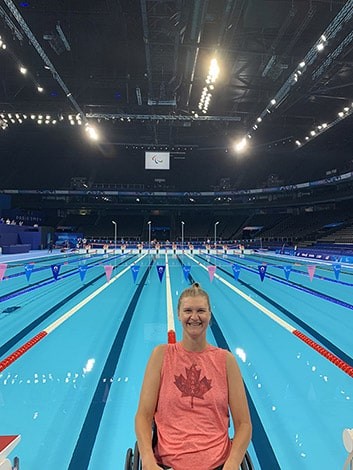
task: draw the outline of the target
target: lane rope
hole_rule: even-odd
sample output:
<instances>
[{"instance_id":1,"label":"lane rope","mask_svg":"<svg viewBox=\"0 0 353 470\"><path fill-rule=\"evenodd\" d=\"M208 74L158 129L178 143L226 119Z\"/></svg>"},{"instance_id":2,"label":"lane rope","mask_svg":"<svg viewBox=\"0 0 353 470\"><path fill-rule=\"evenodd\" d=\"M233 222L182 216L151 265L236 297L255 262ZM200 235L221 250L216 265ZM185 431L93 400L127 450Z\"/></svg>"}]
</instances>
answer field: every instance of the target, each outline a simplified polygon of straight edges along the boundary
<instances>
[{"instance_id":1,"label":"lane rope","mask_svg":"<svg viewBox=\"0 0 353 470\"><path fill-rule=\"evenodd\" d=\"M292 334L293 334L320 354L342 370L351 377L353 377L353 367L348 364L325 348L320 345L294 327L261 304L246 294L216 273L215 272L214 277L231 289L233 291L266 315L282 327ZM186 255L198 265L208 272L208 268L187 253Z\"/></svg>"},{"instance_id":2,"label":"lane rope","mask_svg":"<svg viewBox=\"0 0 353 470\"><path fill-rule=\"evenodd\" d=\"M42 339L51 333L62 324L83 307L97 296L128 271L134 265L146 256L146 252L134 262L128 266L107 282L63 315L24 344L15 351L0 362L0 372L1 372L23 355Z\"/></svg>"}]
</instances>

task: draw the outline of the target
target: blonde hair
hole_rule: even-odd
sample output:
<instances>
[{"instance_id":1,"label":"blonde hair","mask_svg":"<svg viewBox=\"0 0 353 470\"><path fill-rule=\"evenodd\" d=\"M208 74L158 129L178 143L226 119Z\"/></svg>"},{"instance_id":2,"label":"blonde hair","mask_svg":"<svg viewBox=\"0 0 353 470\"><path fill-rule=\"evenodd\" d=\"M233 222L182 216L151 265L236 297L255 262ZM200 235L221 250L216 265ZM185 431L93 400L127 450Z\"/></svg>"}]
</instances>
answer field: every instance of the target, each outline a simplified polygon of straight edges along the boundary
<instances>
[{"instance_id":1,"label":"blonde hair","mask_svg":"<svg viewBox=\"0 0 353 470\"><path fill-rule=\"evenodd\" d=\"M179 312L182 300L186 297L192 297L201 296L205 298L206 298L208 305L209 310L211 311L211 307L210 300L208 293L204 290L201 287L199 283L195 282L189 287L184 290L181 294L178 301L178 312Z\"/></svg>"}]
</instances>

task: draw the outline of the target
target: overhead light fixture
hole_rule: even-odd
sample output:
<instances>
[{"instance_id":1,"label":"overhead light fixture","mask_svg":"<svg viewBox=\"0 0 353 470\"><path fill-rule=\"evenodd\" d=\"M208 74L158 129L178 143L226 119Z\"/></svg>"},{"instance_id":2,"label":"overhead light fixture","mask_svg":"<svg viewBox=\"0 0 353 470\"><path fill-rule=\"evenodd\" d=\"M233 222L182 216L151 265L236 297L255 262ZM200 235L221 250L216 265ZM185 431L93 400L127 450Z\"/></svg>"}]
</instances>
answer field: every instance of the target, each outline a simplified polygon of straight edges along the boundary
<instances>
[{"instance_id":1,"label":"overhead light fixture","mask_svg":"<svg viewBox=\"0 0 353 470\"><path fill-rule=\"evenodd\" d=\"M246 138L245 137L238 141L239 142L235 143L234 148L237 153L243 152L247 147L248 143Z\"/></svg>"},{"instance_id":2,"label":"overhead light fixture","mask_svg":"<svg viewBox=\"0 0 353 470\"><path fill-rule=\"evenodd\" d=\"M206 85L203 88L198 106L198 109L202 111L205 115L207 113L210 102L212 97L212 93L214 89L214 85L219 75L220 70L217 59L213 58L211 61L208 74L205 81Z\"/></svg>"}]
</instances>

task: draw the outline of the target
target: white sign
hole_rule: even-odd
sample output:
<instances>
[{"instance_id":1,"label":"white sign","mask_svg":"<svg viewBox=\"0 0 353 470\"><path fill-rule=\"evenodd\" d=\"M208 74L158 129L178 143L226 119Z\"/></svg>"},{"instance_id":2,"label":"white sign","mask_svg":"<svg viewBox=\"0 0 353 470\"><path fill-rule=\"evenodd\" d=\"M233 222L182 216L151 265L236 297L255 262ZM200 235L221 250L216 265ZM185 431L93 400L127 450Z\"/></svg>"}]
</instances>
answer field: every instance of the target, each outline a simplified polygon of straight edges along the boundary
<instances>
[{"instance_id":1,"label":"white sign","mask_svg":"<svg viewBox=\"0 0 353 470\"><path fill-rule=\"evenodd\" d=\"M170 152L147 152L146 150L145 155L145 169L148 170L169 170L170 168Z\"/></svg>"}]
</instances>

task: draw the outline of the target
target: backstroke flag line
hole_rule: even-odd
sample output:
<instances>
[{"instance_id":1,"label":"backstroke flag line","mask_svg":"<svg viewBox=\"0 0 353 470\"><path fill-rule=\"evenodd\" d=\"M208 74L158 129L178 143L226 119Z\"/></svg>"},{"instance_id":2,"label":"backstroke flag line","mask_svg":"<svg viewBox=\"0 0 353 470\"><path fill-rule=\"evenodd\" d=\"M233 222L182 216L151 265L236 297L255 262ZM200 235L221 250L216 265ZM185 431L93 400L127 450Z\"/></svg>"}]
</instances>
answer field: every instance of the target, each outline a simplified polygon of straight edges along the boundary
<instances>
[{"instance_id":1,"label":"backstroke flag line","mask_svg":"<svg viewBox=\"0 0 353 470\"><path fill-rule=\"evenodd\" d=\"M239 265L235 264L232 265L233 274L235 281L237 281L239 277L240 272L240 268L241 269Z\"/></svg>"},{"instance_id":2,"label":"backstroke flag line","mask_svg":"<svg viewBox=\"0 0 353 470\"><path fill-rule=\"evenodd\" d=\"M2 281L6 270L7 268L7 264L2 263L1 265L0 263L0 281Z\"/></svg>"},{"instance_id":3,"label":"backstroke flag line","mask_svg":"<svg viewBox=\"0 0 353 470\"><path fill-rule=\"evenodd\" d=\"M341 264L333 264L333 268L336 280L338 281L341 269Z\"/></svg>"},{"instance_id":4,"label":"backstroke flag line","mask_svg":"<svg viewBox=\"0 0 353 470\"><path fill-rule=\"evenodd\" d=\"M316 267L316 265L309 265L308 264L307 269L309 275L310 281L312 281L315 273Z\"/></svg>"},{"instance_id":5,"label":"backstroke flag line","mask_svg":"<svg viewBox=\"0 0 353 470\"><path fill-rule=\"evenodd\" d=\"M165 265L158 265L156 266L159 278L162 283L163 276L166 268L166 266Z\"/></svg>"},{"instance_id":6,"label":"backstroke flag line","mask_svg":"<svg viewBox=\"0 0 353 470\"><path fill-rule=\"evenodd\" d=\"M27 264L24 266L25 272L25 273L28 283L29 281L34 268L34 265L32 264Z\"/></svg>"},{"instance_id":7,"label":"backstroke flag line","mask_svg":"<svg viewBox=\"0 0 353 470\"><path fill-rule=\"evenodd\" d=\"M87 272L88 266L84 265L80 265L79 268L79 272L81 281L83 282Z\"/></svg>"},{"instance_id":8,"label":"backstroke flag line","mask_svg":"<svg viewBox=\"0 0 353 470\"><path fill-rule=\"evenodd\" d=\"M283 267L285 276L287 281L289 280L289 278L291 271L292 267L289 265L287 266L285 266Z\"/></svg>"},{"instance_id":9,"label":"backstroke flag line","mask_svg":"<svg viewBox=\"0 0 353 470\"><path fill-rule=\"evenodd\" d=\"M136 280L139 272L140 266L138 265L133 265L132 267L131 265L131 270L133 278L134 283L136 283Z\"/></svg>"},{"instance_id":10,"label":"backstroke flag line","mask_svg":"<svg viewBox=\"0 0 353 470\"><path fill-rule=\"evenodd\" d=\"M263 282L264 279L266 274L267 268L267 266L265 265L259 265L258 268L259 273L261 281Z\"/></svg>"},{"instance_id":11,"label":"backstroke flag line","mask_svg":"<svg viewBox=\"0 0 353 470\"><path fill-rule=\"evenodd\" d=\"M109 282L112 274L113 266L111 265L105 265L104 268L106 276L107 282Z\"/></svg>"},{"instance_id":12,"label":"backstroke flag line","mask_svg":"<svg viewBox=\"0 0 353 470\"><path fill-rule=\"evenodd\" d=\"M183 271L184 275L186 281L188 281L189 275L191 270L191 266L184 265L183 267Z\"/></svg>"},{"instance_id":13,"label":"backstroke flag line","mask_svg":"<svg viewBox=\"0 0 353 470\"><path fill-rule=\"evenodd\" d=\"M212 283L216 269L216 266L215 265L211 265L207 267L208 271L211 284Z\"/></svg>"},{"instance_id":14,"label":"backstroke flag line","mask_svg":"<svg viewBox=\"0 0 353 470\"><path fill-rule=\"evenodd\" d=\"M60 270L61 265L53 264L55 265L51 265L52 273L55 280L59 279L58 278L58 277Z\"/></svg>"}]
</instances>

